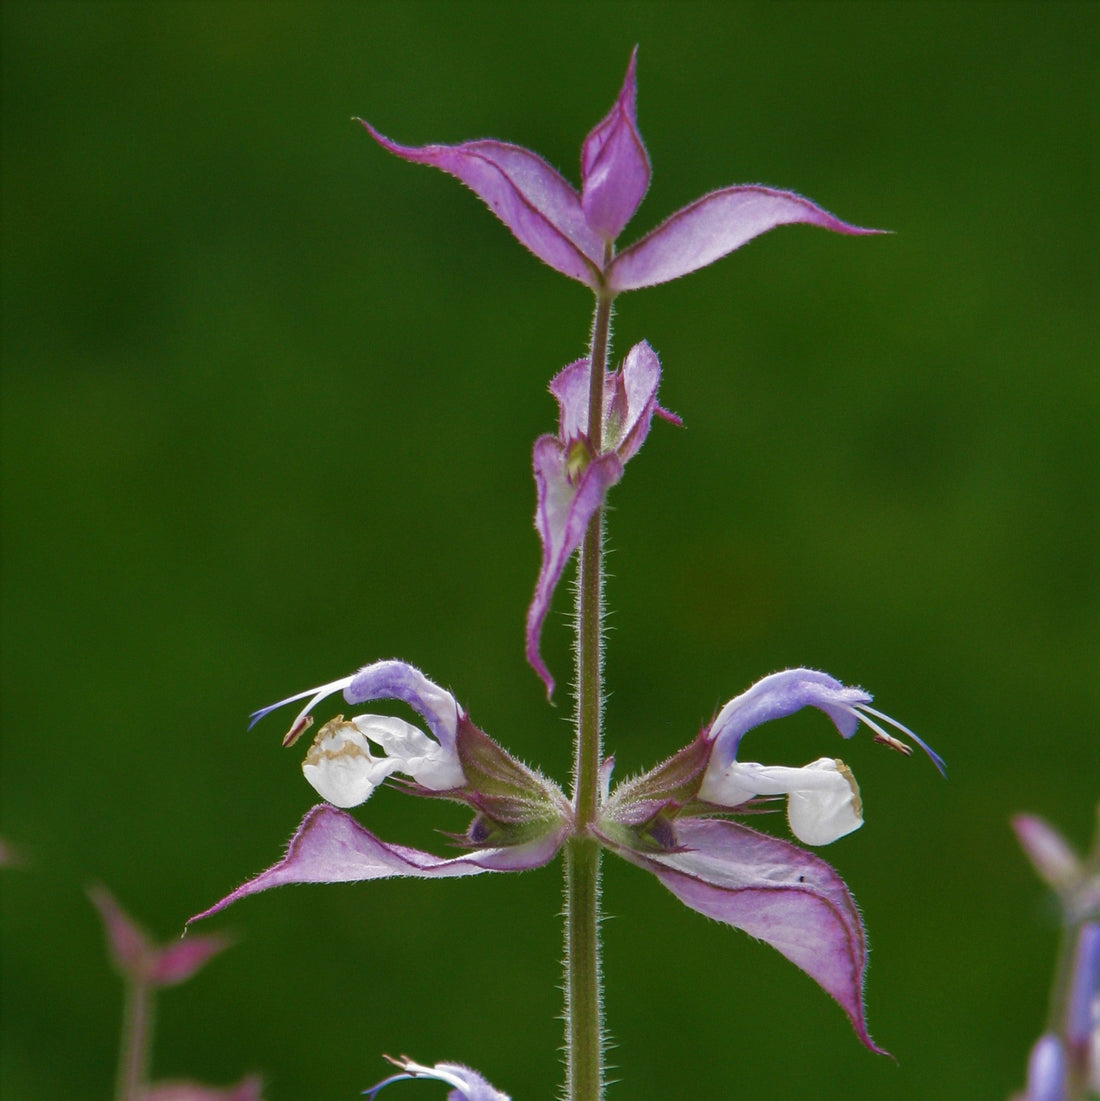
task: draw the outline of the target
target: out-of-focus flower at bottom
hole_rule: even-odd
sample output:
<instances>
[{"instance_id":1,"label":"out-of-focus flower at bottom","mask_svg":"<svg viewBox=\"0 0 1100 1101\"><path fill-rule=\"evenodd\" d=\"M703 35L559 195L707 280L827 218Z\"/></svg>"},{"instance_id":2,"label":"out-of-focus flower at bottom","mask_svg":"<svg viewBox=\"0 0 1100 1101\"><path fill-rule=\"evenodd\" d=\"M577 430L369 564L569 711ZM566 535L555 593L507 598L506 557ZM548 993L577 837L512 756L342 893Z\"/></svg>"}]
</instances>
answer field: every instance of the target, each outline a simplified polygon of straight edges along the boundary
<instances>
[{"instance_id":1,"label":"out-of-focus flower at bottom","mask_svg":"<svg viewBox=\"0 0 1100 1101\"><path fill-rule=\"evenodd\" d=\"M448 1095L448 1101L512 1101L508 1095L496 1089L477 1072L463 1065L443 1062L431 1067L420 1065L406 1056L396 1059L386 1056L401 1072L390 1076L363 1092L372 1101L381 1090L394 1082L421 1078L440 1081L452 1087Z\"/></svg>"},{"instance_id":2,"label":"out-of-focus flower at bottom","mask_svg":"<svg viewBox=\"0 0 1100 1101\"><path fill-rule=\"evenodd\" d=\"M249 1076L236 1085L223 1088L214 1088L187 1081L169 1081L156 1084L150 1087L140 1095L140 1101L262 1101L262 1082L257 1076Z\"/></svg>"}]
</instances>

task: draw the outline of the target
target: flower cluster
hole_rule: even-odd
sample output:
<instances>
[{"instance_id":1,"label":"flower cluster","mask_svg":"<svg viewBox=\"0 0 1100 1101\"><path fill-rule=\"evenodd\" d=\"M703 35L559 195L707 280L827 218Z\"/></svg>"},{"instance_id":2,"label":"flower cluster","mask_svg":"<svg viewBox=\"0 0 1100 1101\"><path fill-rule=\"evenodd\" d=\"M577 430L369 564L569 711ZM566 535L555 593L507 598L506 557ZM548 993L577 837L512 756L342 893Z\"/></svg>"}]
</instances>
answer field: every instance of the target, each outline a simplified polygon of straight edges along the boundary
<instances>
[{"instance_id":1,"label":"flower cluster","mask_svg":"<svg viewBox=\"0 0 1100 1101\"><path fill-rule=\"evenodd\" d=\"M910 748L884 728L888 724L918 742L942 771L942 760L910 731L870 706L872 696L815 670L794 669L770 675L727 703L708 727L666 762L611 789L613 760L605 761L600 815L591 832L606 848L651 873L687 906L773 945L839 1001L863 1042L876 1051L866 1027L861 994L866 955L864 929L853 898L837 873L813 853L729 819L730 814L759 812L765 800L786 797L790 831L806 844L826 845L862 825L862 801L853 774L842 761L825 756L803 767L767 766L737 759L742 736L755 727L812 706L826 714L844 739L866 724L876 740L908 753ZM303 763L304 776L327 802L308 811L282 859L191 920L203 919L250 895L285 884L363 881L397 876L437 878L533 869L549 863L575 828L573 808L557 785L520 762L475 726L453 696L407 663L391 660L368 665L354 675L299 694L256 713L257 720L278 707L308 697L307 706L294 718L284 744L293 744L310 725L312 708L337 691L353 706L381 699L400 699L421 717L432 735L399 719L370 714L333 720L321 728ZM366 801L382 776L405 774L404 789L467 804L475 815L461 842L468 851L449 858L381 840L341 809Z\"/></svg>"}]
</instances>

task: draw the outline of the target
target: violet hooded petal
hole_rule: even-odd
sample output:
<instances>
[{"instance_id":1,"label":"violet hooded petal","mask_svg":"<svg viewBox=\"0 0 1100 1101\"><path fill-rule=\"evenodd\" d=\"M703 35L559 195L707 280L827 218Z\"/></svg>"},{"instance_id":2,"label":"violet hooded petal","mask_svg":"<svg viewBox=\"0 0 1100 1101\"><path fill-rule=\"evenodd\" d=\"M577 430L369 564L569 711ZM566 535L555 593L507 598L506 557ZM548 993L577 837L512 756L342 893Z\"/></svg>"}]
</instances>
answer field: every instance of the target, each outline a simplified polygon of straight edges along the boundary
<instances>
[{"instance_id":1,"label":"violet hooded petal","mask_svg":"<svg viewBox=\"0 0 1100 1101\"><path fill-rule=\"evenodd\" d=\"M748 731L765 722L791 715L807 706L817 707L829 717L843 737L852 738L862 721L874 731L875 739L908 754L910 748L885 731L877 720L895 727L916 742L930 758L941 773L946 775L943 760L927 744L908 728L869 706L873 697L862 689L846 686L826 673L798 667L764 677L745 692L731 700L722 708L711 727L710 736L714 744L710 766L716 770L725 769L735 760L740 740Z\"/></svg>"},{"instance_id":2,"label":"violet hooded petal","mask_svg":"<svg viewBox=\"0 0 1100 1101\"><path fill-rule=\"evenodd\" d=\"M508 1095L496 1089L479 1073L463 1065L445 1062L438 1063L431 1067L421 1065L405 1056L400 1059L389 1059L402 1072L390 1076L363 1093L372 1101L383 1088L395 1082L422 1078L441 1081L453 1088L448 1094L448 1101L511 1101Z\"/></svg>"},{"instance_id":3,"label":"violet hooded petal","mask_svg":"<svg viewBox=\"0 0 1100 1101\"><path fill-rule=\"evenodd\" d=\"M709 265L761 234L784 224L804 223L851 235L873 235L884 231L858 227L844 222L799 194L753 185L728 187L711 193L677 212L654 230L616 256L607 273L608 288L615 293L664 283Z\"/></svg>"},{"instance_id":4,"label":"violet hooded petal","mask_svg":"<svg viewBox=\"0 0 1100 1101\"><path fill-rule=\"evenodd\" d=\"M546 834L528 843L504 848L485 849L451 858L442 858L413 848L384 842L359 824L353 817L328 805L319 805L310 810L290 842L284 858L228 895L213 906L189 919L188 924L217 913L243 898L276 887L296 883L355 882L394 877L442 878L476 875L491 871L521 871L543 866L555 856L562 842L564 829Z\"/></svg>"},{"instance_id":5,"label":"violet hooded petal","mask_svg":"<svg viewBox=\"0 0 1100 1101\"><path fill-rule=\"evenodd\" d=\"M447 749L453 749L461 710L453 695L435 684L416 668L405 662L396 659L371 663L352 676L344 690L344 696L349 704L355 705L381 699L399 699L406 703L424 719L440 744Z\"/></svg>"},{"instance_id":6,"label":"violet hooded petal","mask_svg":"<svg viewBox=\"0 0 1100 1101\"><path fill-rule=\"evenodd\" d=\"M293 745L312 724L311 712L321 701L339 691L343 693L347 702L353 705L379 699L399 699L406 703L423 717L442 746L453 749L460 709L453 695L432 682L413 666L399 660L384 660L365 666L356 673L316 688L305 690L253 712L250 718L249 730L267 715L289 703L308 698L308 702L295 718L283 740L284 747Z\"/></svg>"},{"instance_id":7,"label":"violet hooded petal","mask_svg":"<svg viewBox=\"0 0 1100 1101\"><path fill-rule=\"evenodd\" d=\"M620 94L608 115L590 132L582 148L582 207L589 226L609 242L614 241L632 217L647 191L651 174L649 158L637 128L636 109L636 48L632 55Z\"/></svg>"},{"instance_id":8,"label":"violet hooded petal","mask_svg":"<svg viewBox=\"0 0 1100 1101\"><path fill-rule=\"evenodd\" d=\"M360 119L363 126L382 147L407 161L436 167L460 180L473 190L526 248L556 271L597 288L604 255L604 242L586 220L577 191L544 159L524 148L492 140L472 141L453 146L435 144L412 148L394 142Z\"/></svg>"},{"instance_id":9,"label":"violet hooded petal","mask_svg":"<svg viewBox=\"0 0 1100 1101\"><path fill-rule=\"evenodd\" d=\"M868 1035L863 1004L863 985L866 962L866 944L863 926L856 905L841 877L827 863L791 843L767 836L732 821L682 818L675 822L676 851L658 854L611 845L622 857L654 874L674 895L691 908L769 943L813 979L842 1006L862 1042L873 1051L884 1053Z\"/></svg>"}]
</instances>

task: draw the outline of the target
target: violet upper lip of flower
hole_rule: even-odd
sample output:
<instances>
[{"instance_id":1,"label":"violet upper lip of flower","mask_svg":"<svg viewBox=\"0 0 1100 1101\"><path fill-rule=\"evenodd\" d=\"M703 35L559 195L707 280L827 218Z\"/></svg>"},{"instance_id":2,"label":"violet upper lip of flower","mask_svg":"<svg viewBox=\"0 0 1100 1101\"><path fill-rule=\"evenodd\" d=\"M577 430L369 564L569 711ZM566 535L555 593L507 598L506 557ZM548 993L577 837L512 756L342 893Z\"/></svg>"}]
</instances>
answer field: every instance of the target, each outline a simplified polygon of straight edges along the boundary
<instances>
[{"instance_id":1,"label":"violet upper lip of flower","mask_svg":"<svg viewBox=\"0 0 1100 1101\"><path fill-rule=\"evenodd\" d=\"M616 255L614 242L634 214L649 186L651 165L636 124L636 49L619 95L607 116L590 132L582 147L580 193L540 156L524 148L494 140L478 140L455 145L402 146L389 139L363 120L359 120L381 146L407 161L434 166L458 178L480 196L520 242L552 268L606 296L670 281L714 262L756 236L782 224L807 223L845 234L870 234L883 232L847 224L798 194L755 185L733 186L714 191L678 211L654 230Z\"/></svg>"},{"instance_id":2,"label":"violet upper lip of flower","mask_svg":"<svg viewBox=\"0 0 1100 1101\"><path fill-rule=\"evenodd\" d=\"M856 905L839 874L816 855L727 818L763 809L768 800L785 796L792 833L809 844L828 844L862 824L862 803L853 776L843 762L824 757L801 769L738 761L739 742L751 728L811 706L825 712L845 739L867 724L877 740L908 753L910 748L884 728L889 725L917 741L942 772L943 761L909 730L871 707L871 695L815 670L791 669L766 677L726 704L709 727L667 761L611 790L611 760L601 770L601 807L591 832L604 846L652 874L687 906L768 942L809 975L842 1006L864 1044L878 1051L866 1030L862 994L866 956L865 933ZM309 711L338 690L352 706L384 698L405 701L424 721L432 736L400 720L366 714L324 725L302 766L307 778L324 797L348 806L368 798L380 781L404 773L406 789L416 794L461 801L475 814L465 835L453 839L469 851L450 858L382 841L343 811L324 804L309 810L282 859L192 920L208 916L249 895L289 883L362 881L397 876L436 878L533 869L549 863L577 827L571 806L556 784L519 762L475 726L453 696L407 663L382 660L340 680L282 701L309 700L290 727L289 743L309 725Z\"/></svg>"}]
</instances>

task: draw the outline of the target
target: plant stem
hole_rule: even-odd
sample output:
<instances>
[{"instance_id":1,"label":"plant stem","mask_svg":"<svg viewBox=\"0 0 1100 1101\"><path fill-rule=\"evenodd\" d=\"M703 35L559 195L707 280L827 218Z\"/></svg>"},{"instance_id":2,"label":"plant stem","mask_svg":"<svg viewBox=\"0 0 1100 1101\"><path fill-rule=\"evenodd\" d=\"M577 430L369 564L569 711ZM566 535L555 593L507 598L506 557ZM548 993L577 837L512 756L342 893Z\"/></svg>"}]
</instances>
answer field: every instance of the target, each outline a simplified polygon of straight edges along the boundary
<instances>
[{"instance_id":1,"label":"plant stem","mask_svg":"<svg viewBox=\"0 0 1100 1101\"><path fill-rule=\"evenodd\" d=\"M603 563L603 508L591 518L580 555L576 629L577 687L577 712L573 794L578 834L583 833L597 816L602 741L603 667L602 631ZM594 318L591 356L588 436L593 455L600 455L602 448L604 378L609 352L611 299L599 297Z\"/></svg>"},{"instance_id":2,"label":"plant stem","mask_svg":"<svg viewBox=\"0 0 1100 1101\"><path fill-rule=\"evenodd\" d=\"M153 1024L153 993L149 983L138 978L127 981L126 1003L119 1060L116 1090L116 1101L136 1101L144 1089Z\"/></svg>"},{"instance_id":3,"label":"plant stem","mask_svg":"<svg viewBox=\"0 0 1100 1101\"><path fill-rule=\"evenodd\" d=\"M570 1101L598 1101L603 1095L602 1002L598 930L599 918L599 845L592 839L572 838L565 848L566 903L565 908L566 967L565 978L567 1066L566 1098Z\"/></svg>"},{"instance_id":4,"label":"plant stem","mask_svg":"<svg viewBox=\"0 0 1100 1101\"><path fill-rule=\"evenodd\" d=\"M573 783L574 834L565 845L565 971L567 1070L566 1096L569 1101L598 1101L603 1096L602 1001L599 932L599 902L600 844L588 833L598 814L602 732L603 676L602 628L603 550L603 510L592 516L580 553L576 617L576 720ZM611 297L597 295L590 356L589 441L593 457L602 451L603 394L610 339Z\"/></svg>"}]
</instances>

